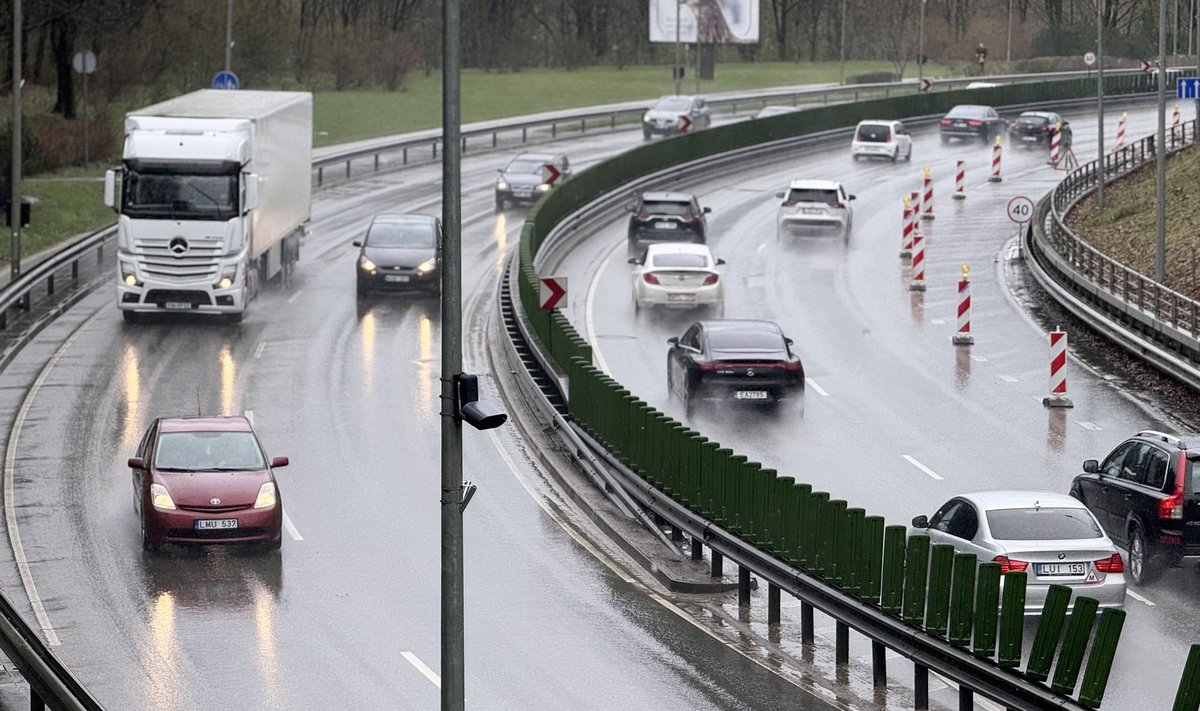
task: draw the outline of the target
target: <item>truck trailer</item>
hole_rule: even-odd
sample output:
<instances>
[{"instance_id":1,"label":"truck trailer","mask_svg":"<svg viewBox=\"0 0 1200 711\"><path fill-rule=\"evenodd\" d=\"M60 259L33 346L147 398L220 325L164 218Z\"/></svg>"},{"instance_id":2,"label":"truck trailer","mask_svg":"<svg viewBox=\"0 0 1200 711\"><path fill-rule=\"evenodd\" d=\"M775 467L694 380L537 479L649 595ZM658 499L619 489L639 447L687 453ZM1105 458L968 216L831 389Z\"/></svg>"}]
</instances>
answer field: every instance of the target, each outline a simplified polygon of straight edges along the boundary
<instances>
[{"instance_id":1,"label":"truck trailer","mask_svg":"<svg viewBox=\"0 0 1200 711\"><path fill-rule=\"evenodd\" d=\"M229 321L240 322L248 303L265 283L281 274L287 278L298 258L301 239L307 228L311 211L312 96L306 92L219 90L197 91L126 114L122 165L105 173L105 203L118 212L117 303L127 323L144 313L171 312L218 314Z\"/></svg>"}]
</instances>

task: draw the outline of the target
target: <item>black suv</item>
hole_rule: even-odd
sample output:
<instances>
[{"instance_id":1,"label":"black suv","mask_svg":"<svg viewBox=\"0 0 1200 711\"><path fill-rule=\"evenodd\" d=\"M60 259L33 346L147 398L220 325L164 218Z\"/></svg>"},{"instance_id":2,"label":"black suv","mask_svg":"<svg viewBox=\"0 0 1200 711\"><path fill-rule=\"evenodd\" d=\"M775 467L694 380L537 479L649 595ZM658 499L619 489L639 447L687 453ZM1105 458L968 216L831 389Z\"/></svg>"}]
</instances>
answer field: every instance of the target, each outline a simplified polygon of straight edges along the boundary
<instances>
[{"instance_id":1,"label":"black suv","mask_svg":"<svg viewBox=\"0 0 1200 711\"><path fill-rule=\"evenodd\" d=\"M952 108L939 122L941 144L947 144L952 138L971 139L981 139L986 144L991 144L995 136L1003 134L1006 129L1006 124L993 107L981 105L959 105Z\"/></svg>"},{"instance_id":2,"label":"black suv","mask_svg":"<svg viewBox=\"0 0 1200 711\"><path fill-rule=\"evenodd\" d=\"M1083 473L1076 476L1071 487L1071 495L1087 505L1116 544L1126 546L1129 554L1128 571L1132 580L1139 584L1151 582L1167 567L1178 564L1183 557L1200 555L1200 471L1193 464L1200 459L1200 433L1172 435L1154 431L1142 431L1119 445L1101 462L1090 460L1083 461Z\"/></svg>"},{"instance_id":3,"label":"black suv","mask_svg":"<svg viewBox=\"0 0 1200 711\"><path fill-rule=\"evenodd\" d=\"M638 256L650 243L669 242L685 242L705 244L707 237L707 221L705 215L711 212L711 208L701 208L696 197L687 193L663 192L646 192L641 195L635 203L627 208L631 213L628 229L628 256Z\"/></svg>"}]
</instances>

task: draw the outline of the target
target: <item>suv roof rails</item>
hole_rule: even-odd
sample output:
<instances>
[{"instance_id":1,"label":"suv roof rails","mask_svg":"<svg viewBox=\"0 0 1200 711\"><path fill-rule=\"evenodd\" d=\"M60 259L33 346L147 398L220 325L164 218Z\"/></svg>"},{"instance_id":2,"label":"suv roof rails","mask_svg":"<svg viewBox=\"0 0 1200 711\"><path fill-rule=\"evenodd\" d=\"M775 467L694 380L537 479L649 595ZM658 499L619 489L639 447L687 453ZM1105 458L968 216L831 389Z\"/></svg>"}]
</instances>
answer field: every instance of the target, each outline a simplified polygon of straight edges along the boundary
<instances>
[{"instance_id":1,"label":"suv roof rails","mask_svg":"<svg viewBox=\"0 0 1200 711\"><path fill-rule=\"evenodd\" d=\"M1160 439L1160 440L1173 446L1182 446L1182 441L1179 437L1161 432L1152 430L1142 430L1137 433L1137 436L1145 436Z\"/></svg>"}]
</instances>

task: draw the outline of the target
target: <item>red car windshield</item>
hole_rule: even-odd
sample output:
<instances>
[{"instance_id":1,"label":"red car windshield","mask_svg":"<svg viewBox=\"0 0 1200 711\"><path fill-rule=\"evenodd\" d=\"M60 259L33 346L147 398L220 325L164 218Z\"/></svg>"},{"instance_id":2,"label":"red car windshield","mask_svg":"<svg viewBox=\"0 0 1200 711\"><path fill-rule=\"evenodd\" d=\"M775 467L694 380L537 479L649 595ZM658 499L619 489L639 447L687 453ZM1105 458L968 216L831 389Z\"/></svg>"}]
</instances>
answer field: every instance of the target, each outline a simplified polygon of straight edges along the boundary
<instances>
[{"instance_id":1,"label":"red car windshield","mask_svg":"<svg viewBox=\"0 0 1200 711\"><path fill-rule=\"evenodd\" d=\"M199 432L166 432L159 437L156 448L154 466L158 471L197 471L260 470L265 468L264 456L252 432L222 431L203 431Z\"/></svg>"}]
</instances>

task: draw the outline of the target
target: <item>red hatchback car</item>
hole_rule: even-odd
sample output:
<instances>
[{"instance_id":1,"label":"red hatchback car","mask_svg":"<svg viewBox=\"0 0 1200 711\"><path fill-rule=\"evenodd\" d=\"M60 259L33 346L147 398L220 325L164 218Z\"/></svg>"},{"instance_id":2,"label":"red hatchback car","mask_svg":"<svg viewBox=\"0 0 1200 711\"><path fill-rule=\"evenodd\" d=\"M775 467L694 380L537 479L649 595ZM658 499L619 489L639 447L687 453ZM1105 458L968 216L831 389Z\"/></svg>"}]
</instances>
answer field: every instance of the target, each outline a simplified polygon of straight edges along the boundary
<instances>
[{"instance_id":1,"label":"red hatchback car","mask_svg":"<svg viewBox=\"0 0 1200 711\"><path fill-rule=\"evenodd\" d=\"M276 550L281 544L283 509L273 469L289 465L288 457L267 458L249 420L240 416L158 418L145 432L135 456L127 462L133 473L135 508L140 516L143 548L152 551L167 543L255 542Z\"/></svg>"}]
</instances>

